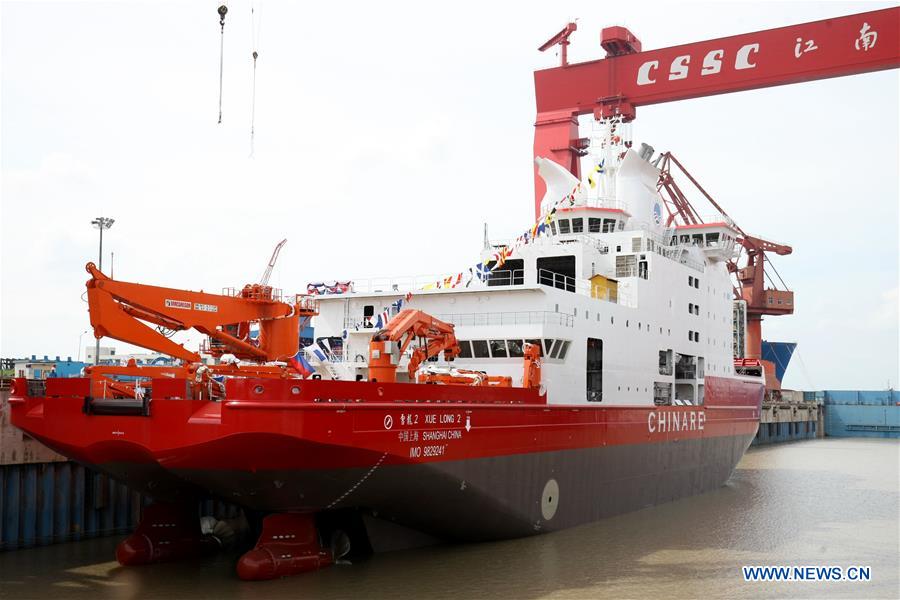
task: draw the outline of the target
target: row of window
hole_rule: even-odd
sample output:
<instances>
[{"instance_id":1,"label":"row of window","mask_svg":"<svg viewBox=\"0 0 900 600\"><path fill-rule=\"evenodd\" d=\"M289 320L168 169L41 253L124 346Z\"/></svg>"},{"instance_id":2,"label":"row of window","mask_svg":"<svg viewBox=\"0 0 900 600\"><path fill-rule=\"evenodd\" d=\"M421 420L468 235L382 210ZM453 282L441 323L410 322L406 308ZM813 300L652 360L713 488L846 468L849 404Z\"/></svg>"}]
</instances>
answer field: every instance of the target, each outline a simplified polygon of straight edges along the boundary
<instances>
[{"instance_id":1,"label":"row of window","mask_svg":"<svg viewBox=\"0 0 900 600\"><path fill-rule=\"evenodd\" d=\"M689 329L689 340L695 342L699 342L700 340L700 332L696 331L690 331Z\"/></svg>"},{"instance_id":2,"label":"row of window","mask_svg":"<svg viewBox=\"0 0 900 600\"><path fill-rule=\"evenodd\" d=\"M570 341L558 339L520 339L504 340L459 340L460 351L459 358L463 359L476 358L519 358L524 356L524 343L530 343L537 345L541 350L541 355L553 359L564 360L570 345Z\"/></svg>"},{"instance_id":3,"label":"row of window","mask_svg":"<svg viewBox=\"0 0 900 600\"><path fill-rule=\"evenodd\" d=\"M689 303L689 314L691 314L699 316L700 312L700 306L692 303Z\"/></svg>"},{"instance_id":4,"label":"row of window","mask_svg":"<svg viewBox=\"0 0 900 600\"><path fill-rule=\"evenodd\" d=\"M610 233L624 228L624 221L608 218L602 219L600 218L588 217L588 233ZM551 231L556 236L558 226L558 234L580 233L584 232L584 218L574 218L572 219L559 219L550 223Z\"/></svg>"},{"instance_id":5,"label":"row of window","mask_svg":"<svg viewBox=\"0 0 900 600\"><path fill-rule=\"evenodd\" d=\"M698 289L700 288L700 282L699 278L689 275L688 278L688 282L689 286Z\"/></svg>"}]
</instances>

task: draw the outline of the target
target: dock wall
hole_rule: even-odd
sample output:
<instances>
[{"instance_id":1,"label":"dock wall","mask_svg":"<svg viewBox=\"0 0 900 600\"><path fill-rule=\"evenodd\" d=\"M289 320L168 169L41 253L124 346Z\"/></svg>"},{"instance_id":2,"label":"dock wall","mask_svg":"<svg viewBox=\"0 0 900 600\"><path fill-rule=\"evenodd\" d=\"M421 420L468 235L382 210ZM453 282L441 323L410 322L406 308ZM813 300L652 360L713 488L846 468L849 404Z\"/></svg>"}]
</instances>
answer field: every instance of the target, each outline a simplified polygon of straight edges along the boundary
<instances>
[{"instance_id":1,"label":"dock wall","mask_svg":"<svg viewBox=\"0 0 900 600\"><path fill-rule=\"evenodd\" d=\"M827 436L838 437L851 437L900 438L900 391L893 390L875 391L849 391L827 390L824 393L825 432Z\"/></svg>"}]
</instances>

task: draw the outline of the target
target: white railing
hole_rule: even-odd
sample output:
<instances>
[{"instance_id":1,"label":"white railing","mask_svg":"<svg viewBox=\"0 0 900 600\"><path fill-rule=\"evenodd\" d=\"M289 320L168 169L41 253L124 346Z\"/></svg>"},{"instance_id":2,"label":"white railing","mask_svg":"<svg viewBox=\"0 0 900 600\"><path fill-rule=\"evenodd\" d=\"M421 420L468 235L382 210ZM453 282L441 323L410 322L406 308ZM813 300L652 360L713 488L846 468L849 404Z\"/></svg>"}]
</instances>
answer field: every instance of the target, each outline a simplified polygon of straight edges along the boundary
<instances>
[{"instance_id":1,"label":"white railing","mask_svg":"<svg viewBox=\"0 0 900 600\"><path fill-rule=\"evenodd\" d=\"M609 246L600 239L594 236L605 234L599 233L590 234L588 233L571 233L567 234L545 235L537 238L528 242L528 246L539 245L553 245L563 243L581 242L588 246L596 249L602 254L607 253ZM492 248L497 250L515 245L516 240L492 240L489 243Z\"/></svg>"},{"instance_id":2,"label":"white railing","mask_svg":"<svg viewBox=\"0 0 900 600\"><path fill-rule=\"evenodd\" d=\"M512 312L473 313L445 314L439 314L435 315L438 319L456 326L495 326L518 325L559 325L569 327L574 327L574 317L570 314L545 311L514 311Z\"/></svg>"},{"instance_id":3,"label":"white railing","mask_svg":"<svg viewBox=\"0 0 900 600\"><path fill-rule=\"evenodd\" d=\"M710 213L708 214L698 215L699 219L703 222L703 224L709 225L717 223L724 223L732 228L734 225L734 221L726 215L719 213Z\"/></svg>"}]
</instances>

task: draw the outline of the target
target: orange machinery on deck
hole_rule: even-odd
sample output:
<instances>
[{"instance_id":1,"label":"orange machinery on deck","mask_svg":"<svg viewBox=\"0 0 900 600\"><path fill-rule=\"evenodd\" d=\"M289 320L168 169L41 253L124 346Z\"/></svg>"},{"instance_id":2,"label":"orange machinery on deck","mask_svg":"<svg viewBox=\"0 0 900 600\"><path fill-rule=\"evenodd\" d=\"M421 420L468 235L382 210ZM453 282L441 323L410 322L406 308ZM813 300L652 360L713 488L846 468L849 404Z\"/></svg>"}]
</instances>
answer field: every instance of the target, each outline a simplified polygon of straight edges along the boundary
<instances>
[{"instance_id":1,"label":"orange machinery on deck","mask_svg":"<svg viewBox=\"0 0 900 600\"><path fill-rule=\"evenodd\" d=\"M417 373L423 361L443 353L445 360L452 361L459 355L460 349L454 331L454 325L446 323L420 310L404 309L387 326L374 334L370 343L369 358L369 381L395 382L400 359L415 338L421 341L413 350L407 368L410 381L427 384L439 384L512 387L512 378L507 376L492 376L479 371L454 369L446 373L426 372ZM540 387L541 371L539 346L532 344L525 344L523 387Z\"/></svg>"},{"instance_id":2,"label":"orange machinery on deck","mask_svg":"<svg viewBox=\"0 0 900 600\"><path fill-rule=\"evenodd\" d=\"M140 367L132 362L123 367L102 365L86 368L93 382L92 394L96 397L137 397L142 391L141 384L118 381L105 376L114 375L149 379L161 376L187 378L195 382L196 392L217 396L223 391L212 381L212 375L240 375L254 377L295 377L299 374L287 365L267 365L262 363L290 360L298 351L300 323L318 313L318 304L313 299L297 296L287 303L268 285L250 284L229 296L167 288L113 280L98 270L92 262L85 267L91 277L86 283L91 323L96 338L108 337L170 355L183 361L180 367ZM171 333L194 328L209 337L208 352L217 358L230 353L237 359L258 363L247 367L234 364L204 365L200 355L169 339ZM250 334L252 324L259 324L259 336L254 340Z\"/></svg>"}]
</instances>

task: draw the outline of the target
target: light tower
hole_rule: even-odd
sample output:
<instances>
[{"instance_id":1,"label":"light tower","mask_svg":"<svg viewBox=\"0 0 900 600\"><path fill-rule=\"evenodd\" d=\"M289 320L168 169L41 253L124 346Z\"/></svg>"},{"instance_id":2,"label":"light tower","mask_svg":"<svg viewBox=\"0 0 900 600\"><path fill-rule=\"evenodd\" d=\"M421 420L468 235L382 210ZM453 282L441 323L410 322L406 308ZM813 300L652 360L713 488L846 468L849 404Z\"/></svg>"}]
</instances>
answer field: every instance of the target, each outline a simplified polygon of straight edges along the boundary
<instances>
[{"instance_id":1,"label":"light tower","mask_svg":"<svg viewBox=\"0 0 900 600\"><path fill-rule=\"evenodd\" d=\"M98 267L102 272L102 260L103 252L102 248L103 242L103 231L112 227L115 221L113 218L101 217L96 217L91 223L95 228L99 229L99 256ZM95 365L99 364L100 340L99 336L96 340L94 363Z\"/></svg>"}]
</instances>

